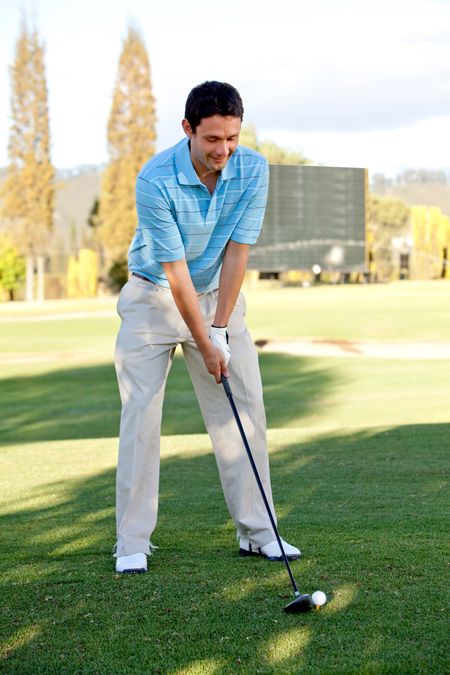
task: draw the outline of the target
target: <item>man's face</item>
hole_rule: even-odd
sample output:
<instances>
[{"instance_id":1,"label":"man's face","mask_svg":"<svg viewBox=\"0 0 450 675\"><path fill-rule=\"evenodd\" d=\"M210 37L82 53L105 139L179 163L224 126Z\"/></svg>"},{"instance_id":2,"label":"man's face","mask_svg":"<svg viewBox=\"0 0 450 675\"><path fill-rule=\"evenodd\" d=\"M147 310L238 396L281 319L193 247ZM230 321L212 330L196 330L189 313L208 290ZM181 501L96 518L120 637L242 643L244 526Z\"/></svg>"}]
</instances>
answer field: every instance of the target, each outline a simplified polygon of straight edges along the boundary
<instances>
[{"instance_id":1,"label":"man's face","mask_svg":"<svg viewBox=\"0 0 450 675\"><path fill-rule=\"evenodd\" d=\"M183 119L183 128L190 140L190 148L191 158L196 172L200 176L213 172L222 170L238 145L241 126L241 119L237 117L214 115L210 117L203 118L194 133L187 119Z\"/></svg>"}]
</instances>

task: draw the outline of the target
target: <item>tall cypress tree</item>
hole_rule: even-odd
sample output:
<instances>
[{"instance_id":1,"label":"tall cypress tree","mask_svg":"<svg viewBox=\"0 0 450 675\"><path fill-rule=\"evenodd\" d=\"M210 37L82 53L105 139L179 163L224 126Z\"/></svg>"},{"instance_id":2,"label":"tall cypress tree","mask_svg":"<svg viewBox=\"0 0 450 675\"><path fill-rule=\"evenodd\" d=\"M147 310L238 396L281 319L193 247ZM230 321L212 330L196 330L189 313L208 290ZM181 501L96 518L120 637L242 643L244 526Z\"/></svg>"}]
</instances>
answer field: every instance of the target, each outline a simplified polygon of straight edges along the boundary
<instances>
[{"instance_id":1,"label":"tall cypress tree","mask_svg":"<svg viewBox=\"0 0 450 675\"><path fill-rule=\"evenodd\" d=\"M11 68L11 115L12 121L8 147L9 163L6 179L3 186L3 216L20 249L27 258L26 299L33 300L33 273L35 259L37 263L38 277L37 298L42 301L44 294L44 258L53 224L54 194L54 171L50 157L50 142L48 104L48 94L46 82L44 60L44 45L40 43L36 27L30 32L23 20L16 46L15 60Z\"/></svg>"},{"instance_id":2,"label":"tall cypress tree","mask_svg":"<svg viewBox=\"0 0 450 675\"><path fill-rule=\"evenodd\" d=\"M130 26L120 56L108 126L108 144L109 162L103 174L97 221L99 225L98 236L103 247L110 272L119 284L125 282L127 275L126 253L136 226L135 193L135 182L136 176L141 167L155 152L156 125L155 102L152 92L150 64L146 48L139 31Z\"/></svg>"}]
</instances>

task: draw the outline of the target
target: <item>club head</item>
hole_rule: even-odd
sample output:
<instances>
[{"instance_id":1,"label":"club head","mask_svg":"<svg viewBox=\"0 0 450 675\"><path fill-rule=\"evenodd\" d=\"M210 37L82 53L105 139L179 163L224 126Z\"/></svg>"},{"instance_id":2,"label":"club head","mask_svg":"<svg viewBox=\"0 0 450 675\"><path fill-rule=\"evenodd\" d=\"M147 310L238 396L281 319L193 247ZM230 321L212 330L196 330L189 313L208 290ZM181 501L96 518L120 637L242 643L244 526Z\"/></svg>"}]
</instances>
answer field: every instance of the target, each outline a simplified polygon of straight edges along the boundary
<instances>
[{"instance_id":1,"label":"club head","mask_svg":"<svg viewBox=\"0 0 450 675\"><path fill-rule=\"evenodd\" d=\"M312 602L309 594L304 594L297 597L289 603L284 607L284 611L290 613L297 613L310 611L314 606Z\"/></svg>"}]
</instances>

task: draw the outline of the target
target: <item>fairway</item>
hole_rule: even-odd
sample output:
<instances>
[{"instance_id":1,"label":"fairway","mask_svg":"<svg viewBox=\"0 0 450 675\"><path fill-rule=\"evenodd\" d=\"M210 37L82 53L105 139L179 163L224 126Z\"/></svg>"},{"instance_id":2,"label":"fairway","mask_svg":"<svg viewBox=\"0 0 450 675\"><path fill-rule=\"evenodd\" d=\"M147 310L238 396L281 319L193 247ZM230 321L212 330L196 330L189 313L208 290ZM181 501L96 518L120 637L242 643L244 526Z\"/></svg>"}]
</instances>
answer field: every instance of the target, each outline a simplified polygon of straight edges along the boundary
<instances>
[{"instance_id":1,"label":"fairway","mask_svg":"<svg viewBox=\"0 0 450 675\"><path fill-rule=\"evenodd\" d=\"M301 547L303 555L292 567L302 592L324 589L330 603L307 615L284 615L283 608L292 595L285 567L258 559L239 559L234 529L224 503L214 459L183 360L177 355L169 378L164 408L159 523L152 539L158 546L145 576L118 577L114 572L111 550L114 539L114 482L119 416L119 401L112 359L117 321L113 301L52 304L48 307L0 306L1 409L1 482L1 673L168 673L180 675L236 673L444 673L449 667L446 650L448 495L446 479L449 451L450 361L307 357L261 352L260 357L268 422L273 490L282 536ZM255 339L325 339L450 342L450 284L427 282L386 286L279 289L247 292L248 320Z\"/></svg>"}]
</instances>

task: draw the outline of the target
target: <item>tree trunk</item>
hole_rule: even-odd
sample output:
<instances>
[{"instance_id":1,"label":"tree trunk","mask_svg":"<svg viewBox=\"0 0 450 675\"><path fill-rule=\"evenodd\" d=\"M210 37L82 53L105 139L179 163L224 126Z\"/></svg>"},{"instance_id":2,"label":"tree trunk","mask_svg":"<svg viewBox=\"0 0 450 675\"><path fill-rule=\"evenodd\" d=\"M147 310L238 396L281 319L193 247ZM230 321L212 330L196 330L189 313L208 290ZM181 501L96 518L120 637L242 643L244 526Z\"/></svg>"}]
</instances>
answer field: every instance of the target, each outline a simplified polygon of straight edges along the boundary
<instances>
[{"instance_id":1,"label":"tree trunk","mask_svg":"<svg viewBox=\"0 0 450 675\"><path fill-rule=\"evenodd\" d=\"M34 284L34 271L33 258L31 255L27 255L26 260L26 277L25 300L31 302L34 300L33 286Z\"/></svg>"},{"instance_id":2,"label":"tree trunk","mask_svg":"<svg viewBox=\"0 0 450 675\"><path fill-rule=\"evenodd\" d=\"M44 299L44 256L37 256L37 298L38 302L42 302Z\"/></svg>"}]
</instances>

